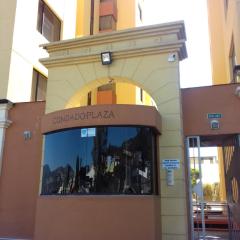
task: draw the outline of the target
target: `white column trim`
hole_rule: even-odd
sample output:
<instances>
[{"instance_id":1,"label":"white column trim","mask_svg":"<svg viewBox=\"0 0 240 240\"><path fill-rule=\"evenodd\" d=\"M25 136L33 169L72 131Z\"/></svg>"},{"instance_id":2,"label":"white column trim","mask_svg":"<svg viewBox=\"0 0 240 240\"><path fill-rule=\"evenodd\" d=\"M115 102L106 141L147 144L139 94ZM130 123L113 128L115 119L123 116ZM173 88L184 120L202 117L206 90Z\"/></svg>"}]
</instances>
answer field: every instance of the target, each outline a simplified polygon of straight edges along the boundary
<instances>
[{"instance_id":1,"label":"white column trim","mask_svg":"<svg viewBox=\"0 0 240 240\"><path fill-rule=\"evenodd\" d=\"M3 153L4 145L6 129L9 127L12 122L12 121L8 119L8 113L11 108L13 104L10 101L6 100L0 100L0 176L1 174L2 169Z\"/></svg>"}]
</instances>

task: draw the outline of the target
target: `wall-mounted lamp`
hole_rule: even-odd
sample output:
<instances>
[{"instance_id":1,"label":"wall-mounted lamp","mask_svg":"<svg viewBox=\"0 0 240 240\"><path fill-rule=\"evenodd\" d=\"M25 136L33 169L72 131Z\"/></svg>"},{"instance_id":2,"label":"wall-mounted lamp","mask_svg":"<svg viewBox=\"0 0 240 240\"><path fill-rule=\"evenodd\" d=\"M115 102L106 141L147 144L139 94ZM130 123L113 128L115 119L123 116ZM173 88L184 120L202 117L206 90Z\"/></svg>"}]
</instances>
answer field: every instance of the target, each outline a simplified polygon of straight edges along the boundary
<instances>
[{"instance_id":1,"label":"wall-mounted lamp","mask_svg":"<svg viewBox=\"0 0 240 240\"><path fill-rule=\"evenodd\" d=\"M101 57L102 65L108 65L112 63L112 53L110 52L103 52L102 54L101 52Z\"/></svg>"},{"instance_id":2,"label":"wall-mounted lamp","mask_svg":"<svg viewBox=\"0 0 240 240\"><path fill-rule=\"evenodd\" d=\"M32 135L31 131L26 130L26 131L23 132L24 140L30 140L32 136Z\"/></svg>"}]
</instances>

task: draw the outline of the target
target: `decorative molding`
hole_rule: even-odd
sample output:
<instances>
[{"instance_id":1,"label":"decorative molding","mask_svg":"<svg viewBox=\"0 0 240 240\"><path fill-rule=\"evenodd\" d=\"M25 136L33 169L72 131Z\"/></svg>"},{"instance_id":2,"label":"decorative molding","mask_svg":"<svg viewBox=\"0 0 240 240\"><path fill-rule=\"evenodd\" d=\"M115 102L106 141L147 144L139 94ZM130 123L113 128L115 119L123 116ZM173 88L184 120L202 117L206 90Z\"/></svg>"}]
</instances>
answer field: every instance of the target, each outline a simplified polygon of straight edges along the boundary
<instances>
[{"instance_id":1,"label":"decorative molding","mask_svg":"<svg viewBox=\"0 0 240 240\"><path fill-rule=\"evenodd\" d=\"M8 119L8 112L11 108L13 104L9 101L5 99L0 99L0 176L1 174L2 165L3 155L4 144L5 138L5 134L6 130L10 125L13 122Z\"/></svg>"},{"instance_id":2,"label":"decorative molding","mask_svg":"<svg viewBox=\"0 0 240 240\"><path fill-rule=\"evenodd\" d=\"M167 35L176 34L178 40L186 40L185 26L183 21L178 21L176 22L166 23L134 28L107 33L103 33L91 36L89 36L67 40L60 41L46 44L41 44L40 46L47 50L50 53L58 50L71 49L80 47L111 43L122 41L127 41L135 39L139 39L151 37L153 36L160 37L163 35Z\"/></svg>"},{"instance_id":3,"label":"decorative molding","mask_svg":"<svg viewBox=\"0 0 240 240\"><path fill-rule=\"evenodd\" d=\"M11 125L12 121L11 120L1 121L0 119L0 128L7 128Z\"/></svg>"},{"instance_id":4,"label":"decorative molding","mask_svg":"<svg viewBox=\"0 0 240 240\"><path fill-rule=\"evenodd\" d=\"M138 56L153 55L163 53L175 52L178 54L179 60L181 60L187 57L187 52L185 44L186 38L184 23L182 21L178 22L142 27L108 33L101 34L69 40L40 45L50 53L49 58L41 59L41 62L47 67L59 66L64 65L96 62L100 62L100 52L109 51L113 52L114 59L130 58Z\"/></svg>"},{"instance_id":5,"label":"decorative molding","mask_svg":"<svg viewBox=\"0 0 240 240\"><path fill-rule=\"evenodd\" d=\"M186 55L185 50L182 46L182 41L162 45L160 44L157 46L145 47L145 48L142 46L138 48L126 48L122 50L113 51L113 54L114 60L143 56L150 55L164 54L165 53L175 52L177 53L180 60L184 59ZM100 62L101 62L100 56L101 52L100 50L99 52L92 54L67 54L65 55L41 59L41 61L47 68L52 67L69 65L85 63Z\"/></svg>"}]
</instances>

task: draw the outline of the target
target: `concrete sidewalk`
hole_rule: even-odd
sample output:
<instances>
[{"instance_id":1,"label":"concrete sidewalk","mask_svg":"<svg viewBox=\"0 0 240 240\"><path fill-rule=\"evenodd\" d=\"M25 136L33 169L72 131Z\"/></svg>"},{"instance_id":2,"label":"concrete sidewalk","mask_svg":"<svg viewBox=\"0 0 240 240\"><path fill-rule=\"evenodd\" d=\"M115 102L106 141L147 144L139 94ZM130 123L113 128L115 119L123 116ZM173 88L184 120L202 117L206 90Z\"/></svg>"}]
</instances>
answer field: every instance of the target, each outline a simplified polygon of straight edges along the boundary
<instances>
[{"instance_id":1,"label":"concrete sidewalk","mask_svg":"<svg viewBox=\"0 0 240 240\"><path fill-rule=\"evenodd\" d=\"M229 240L229 234L228 232L224 232L218 231L216 232L212 231L210 232L206 232L205 240ZM195 232L195 240L202 240L205 238L201 237L201 232L197 233L199 232Z\"/></svg>"}]
</instances>

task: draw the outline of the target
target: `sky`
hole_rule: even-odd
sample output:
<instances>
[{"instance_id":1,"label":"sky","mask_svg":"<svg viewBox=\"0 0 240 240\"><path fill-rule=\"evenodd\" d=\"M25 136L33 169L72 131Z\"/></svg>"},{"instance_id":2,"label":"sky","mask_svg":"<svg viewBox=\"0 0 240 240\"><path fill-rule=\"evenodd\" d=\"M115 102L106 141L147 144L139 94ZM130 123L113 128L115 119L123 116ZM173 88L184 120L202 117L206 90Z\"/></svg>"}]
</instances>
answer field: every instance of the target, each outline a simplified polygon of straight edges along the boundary
<instances>
[{"instance_id":1,"label":"sky","mask_svg":"<svg viewBox=\"0 0 240 240\"><path fill-rule=\"evenodd\" d=\"M191 87L210 85L212 80L211 71L210 51L209 42L208 30L207 7L207 0L144 0L144 20L146 25L155 24L180 20L184 20L185 24L187 38L186 47L187 45L188 58L184 60L180 63L180 80L182 88Z\"/></svg>"}]
</instances>

